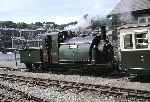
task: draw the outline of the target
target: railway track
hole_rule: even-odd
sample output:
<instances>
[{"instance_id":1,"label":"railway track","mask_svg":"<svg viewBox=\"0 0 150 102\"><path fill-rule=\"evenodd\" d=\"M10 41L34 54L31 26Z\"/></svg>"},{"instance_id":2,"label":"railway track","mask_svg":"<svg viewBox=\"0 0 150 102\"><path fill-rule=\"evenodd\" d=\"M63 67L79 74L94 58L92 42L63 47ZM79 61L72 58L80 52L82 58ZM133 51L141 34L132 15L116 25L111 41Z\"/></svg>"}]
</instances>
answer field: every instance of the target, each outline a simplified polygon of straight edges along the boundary
<instances>
[{"instance_id":1,"label":"railway track","mask_svg":"<svg viewBox=\"0 0 150 102\"><path fill-rule=\"evenodd\" d=\"M39 97L37 97L33 95L27 93L20 90L18 90L14 88L9 87L2 84L0 84L0 91L4 91L5 92L1 92L0 95L0 102L50 102L48 101L47 101ZM12 79L14 78L10 78L9 74L8 76L5 74L1 74L0 77L0 79L5 80L7 80L13 83L13 81L22 81L18 79L14 80ZM13 69L10 67L0 67L3 69L9 71L20 71L20 69ZM28 81L23 80L26 82ZM9 92L9 96L8 94Z\"/></svg>"},{"instance_id":2,"label":"railway track","mask_svg":"<svg viewBox=\"0 0 150 102\"><path fill-rule=\"evenodd\" d=\"M150 100L150 91L146 91L138 90L129 89L114 87L98 85L87 84L75 82L62 81L58 80L43 79L37 78L28 77L12 75L4 74L0 74L0 79L5 80L3 81L7 80L13 83L16 82L24 82L31 85L32 86L39 86L43 88L46 88L54 86L60 89L60 91L70 91L77 94L84 92L90 92L99 96L103 95L112 96L117 98L118 97L122 97L128 100L134 99L135 100L140 100L149 102ZM32 96L31 99L34 100L41 100L41 101L43 100L37 97Z\"/></svg>"},{"instance_id":3,"label":"railway track","mask_svg":"<svg viewBox=\"0 0 150 102\"><path fill-rule=\"evenodd\" d=\"M38 97L33 96L19 90L17 90L13 88L11 88L7 86L0 84L0 91L1 89L0 97L0 101L3 102L41 102L44 100L42 99L41 99Z\"/></svg>"}]
</instances>

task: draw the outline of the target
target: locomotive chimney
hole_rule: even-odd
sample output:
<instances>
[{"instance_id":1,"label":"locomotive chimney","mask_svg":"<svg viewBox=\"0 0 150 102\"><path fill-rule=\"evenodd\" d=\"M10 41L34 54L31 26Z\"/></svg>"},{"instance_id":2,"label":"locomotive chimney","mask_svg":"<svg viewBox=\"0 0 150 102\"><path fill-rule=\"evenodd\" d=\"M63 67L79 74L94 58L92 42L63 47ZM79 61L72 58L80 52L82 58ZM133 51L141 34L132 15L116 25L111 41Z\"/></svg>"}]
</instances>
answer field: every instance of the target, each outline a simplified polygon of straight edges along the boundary
<instances>
[{"instance_id":1,"label":"locomotive chimney","mask_svg":"<svg viewBox=\"0 0 150 102\"><path fill-rule=\"evenodd\" d=\"M105 40L106 40L106 26L101 26L101 31L102 39Z\"/></svg>"}]
</instances>

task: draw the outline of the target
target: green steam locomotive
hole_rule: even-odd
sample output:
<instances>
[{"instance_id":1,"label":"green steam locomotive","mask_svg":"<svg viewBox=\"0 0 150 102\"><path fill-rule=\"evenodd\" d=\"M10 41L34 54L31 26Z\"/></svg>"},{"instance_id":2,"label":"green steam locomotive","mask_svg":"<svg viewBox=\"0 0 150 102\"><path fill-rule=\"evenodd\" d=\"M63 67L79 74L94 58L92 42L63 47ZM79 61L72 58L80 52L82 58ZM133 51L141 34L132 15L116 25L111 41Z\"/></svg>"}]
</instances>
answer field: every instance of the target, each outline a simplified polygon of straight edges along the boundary
<instances>
[{"instance_id":1,"label":"green steam locomotive","mask_svg":"<svg viewBox=\"0 0 150 102\"><path fill-rule=\"evenodd\" d=\"M86 73L92 72L96 73L101 72L108 72L113 70L117 68L117 66L116 62L114 58L114 53L112 44L109 41L106 36L106 31L105 26L101 26L101 33L100 35L88 34L83 34L76 37L71 36L71 37L65 32L53 32L43 35L42 42L42 46L37 48L28 48L20 50L20 55L21 63L25 63L26 67L30 70L38 70L38 68L42 69L47 70L47 69L53 71L53 70L57 71L61 71L76 70L83 72L88 72Z\"/></svg>"}]
</instances>

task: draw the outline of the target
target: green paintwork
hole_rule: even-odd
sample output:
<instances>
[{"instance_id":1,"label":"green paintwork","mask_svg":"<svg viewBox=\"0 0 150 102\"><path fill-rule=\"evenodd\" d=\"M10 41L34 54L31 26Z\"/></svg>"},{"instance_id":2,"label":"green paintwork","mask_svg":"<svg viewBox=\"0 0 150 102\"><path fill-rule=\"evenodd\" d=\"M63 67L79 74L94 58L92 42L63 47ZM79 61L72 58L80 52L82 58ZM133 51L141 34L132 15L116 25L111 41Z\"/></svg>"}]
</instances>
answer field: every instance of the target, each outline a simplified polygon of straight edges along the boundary
<instances>
[{"instance_id":1,"label":"green paintwork","mask_svg":"<svg viewBox=\"0 0 150 102\"><path fill-rule=\"evenodd\" d=\"M150 75L150 50L137 50L133 51L121 51L121 57L122 63L124 67L128 68L128 72L130 73L134 73L138 74L136 73L148 72ZM140 69L141 68L143 69Z\"/></svg>"},{"instance_id":2,"label":"green paintwork","mask_svg":"<svg viewBox=\"0 0 150 102\"><path fill-rule=\"evenodd\" d=\"M89 60L89 54L90 44L80 44L78 48L78 61L83 61L81 60L85 61Z\"/></svg>"},{"instance_id":3,"label":"green paintwork","mask_svg":"<svg viewBox=\"0 0 150 102\"><path fill-rule=\"evenodd\" d=\"M90 44L86 44L82 43L84 44L76 44L77 46L77 48L70 48L70 45L68 44L61 45L59 49L59 60L62 61L62 60L72 62L73 62L88 61L89 59L89 52ZM71 45L73 45L72 43Z\"/></svg>"},{"instance_id":4,"label":"green paintwork","mask_svg":"<svg viewBox=\"0 0 150 102\"><path fill-rule=\"evenodd\" d=\"M59 49L59 60L63 60L72 61L73 59L73 54L76 54L73 52L77 52L75 50L77 49L69 49L69 45L61 45Z\"/></svg>"},{"instance_id":5,"label":"green paintwork","mask_svg":"<svg viewBox=\"0 0 150 102\"><path fill-rule=\"evenodd\" d=\"M51 36L52 38L52 43L51 41L52 45L51 52L52 60L53 65L54 63L58 63L58 43L57 38L58 40L58 34L53 35Z\"/></svg>"},{"instance_id":6,"label":"green paintwork","mask_svg":"<svg viewBox=\"0 0 150 102\"><path fill-rule=\"evenodd\" d=\"M40 55L40 49L27 48L29 49L24 49L19 51L20 55L20 59L21 63L36 63L41 62Z\"/></svg>"}]
</instances>

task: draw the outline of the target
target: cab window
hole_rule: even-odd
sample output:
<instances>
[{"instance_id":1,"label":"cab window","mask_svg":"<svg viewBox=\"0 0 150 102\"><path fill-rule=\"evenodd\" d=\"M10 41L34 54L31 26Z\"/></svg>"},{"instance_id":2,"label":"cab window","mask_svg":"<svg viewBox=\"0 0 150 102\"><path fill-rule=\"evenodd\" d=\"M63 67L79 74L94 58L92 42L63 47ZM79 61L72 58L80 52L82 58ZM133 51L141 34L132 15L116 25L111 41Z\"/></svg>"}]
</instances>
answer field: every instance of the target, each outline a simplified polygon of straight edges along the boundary
<instances>
[{"instance_id":1,"label":"cab window","mask_svg":"<svg viewBox=\"0 0 150 102\"><path fill-rule=\"evenodd\" d=\"M124 48L127 49L133 49L132 34L127 34L129 35L125 35L124 38Z\"/></svg>"},{"instance_id":2,"label":"cab window","mask_svg":"<svg viewBox=\"0 0 150 102\"><path fill-rule=\"evenodd\" d=\"M144 33L136 33L135 36L136 49L147 48L148 48L148 41L147 32L142 32Z\"/></svg>"}]
</instances>

